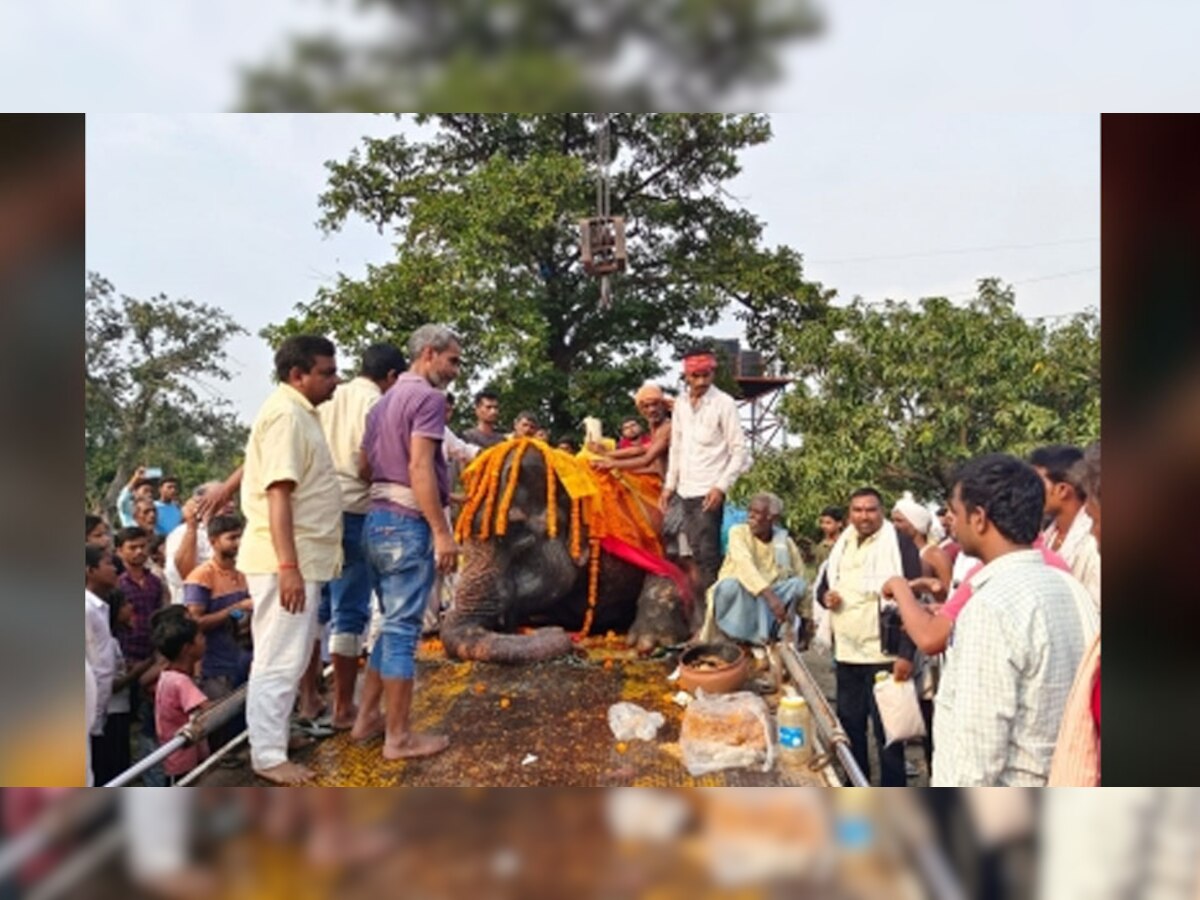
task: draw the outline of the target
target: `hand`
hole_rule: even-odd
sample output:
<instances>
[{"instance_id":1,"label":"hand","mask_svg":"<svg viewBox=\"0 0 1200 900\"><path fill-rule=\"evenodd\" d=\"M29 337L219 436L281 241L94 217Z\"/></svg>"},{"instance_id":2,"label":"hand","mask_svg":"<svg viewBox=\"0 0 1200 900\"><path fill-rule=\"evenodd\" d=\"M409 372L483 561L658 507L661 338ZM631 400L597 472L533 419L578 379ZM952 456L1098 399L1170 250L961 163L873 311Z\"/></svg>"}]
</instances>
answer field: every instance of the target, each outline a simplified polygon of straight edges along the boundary
<instances>
[{"instance_id":1,"label":"hand","mask_svg":"<svg viewBox=\"0 0 1200 900\"><path fill-rule=\"evenodd\" d=\"M251 613L253 612L253 597L248 597L234 605L234 608Z\"/></svg>"},{"instance_id":2,"label":"hand","mask_svg":"<svg viewBox=\"0 0 1200 900\"><path fill-rule=\"evenodd\" d=\"M190 528L194 528L198 523L200 511L200 507L197 498L189 498L183 505L181 512L184 523Z\"/></svg>"},{"instance_id":3,"label":"hand","mask_svg":"<svg viewBox=\"0 0 1200 900\"><path fill-rule=\"evenodd\" d=\"M128 483L131 486L144 477L145 467L143 466L138 466L133 473Z\"/></svg>"},{"instance_id":4,"label":"hand","mask_svg":"<svg viewBox=\"0 0 1200 900\"><path fill-rule=\"evenodd\" d=\"M824 602L826 607L831 610L835 610L842 605L842 599L839 593L835 590L830 589L824 596Z\"/></svg>"},{"instance_id":5,"label":"hand","mask_svg":"<svg viewBox=\"0 0 1200 900\"><path fill-rule=\"evenodd\" d=\"M457 564L457 558L461 551L450 532L435 534L434 542L435 562L438 573L445 575L453 573Z\"/></svg>"},{"instance_id":6,"label":"hand","mask_svg":"<svg viewBox=\"0 0 1200 900\"><path fill-rule=\"evenodd\" d=\"M720 506L724 499L724 492L719 488L713 487L707 493L702 505L702 512L708 512Z\"/></svg>"},{"instance_id":7,"label":"hand","mask_svg":"<svg viewBox=\"0 0 1200 900\"><path fill-rule=\"evenodd\" d=\"M305 607L305 585L304 580L298 569L293 568L281 569L278 576L281 605L285 611L295 614L303 613Z\"/></svg>"},{"instance_id":8,"label":"hand","mask_svg":"<svg viewBox=\"0 0 1200 900\"><path fill-rule=\"evenodd\" d=\"M592 459L588 461L592 468L598 470L608 470L612 468L614 464L613 461L606 459Z\"/></svg>"},{"instance_id":9,"label":"hand","mask_svg":"<svg viewBox=\"0 0 1200 900\"><path fill-rule=\"evenodd\" d=\"M230 502L233 492L233 488L227 484L222 484L221 486L210 489L203 495L196 500L198 510L197 514L199 519L206 521L212 516L221 512Z\"/></svg>"},{"instance_id":10,"label":"hand","mask_svg":"<svg viewBox=\"0 0 1200 900\"><path fill-rule=\"evenodd\" d=\"M897 682L902 682L908 680L912 672L912 664L908 659L898 658L893 665L893 679Z\"/></svg>"},{"instance_id":11,"label":"hand","mask_svg":"<svg viewBox=\"0 0 1200 900\"><path fill-rule=\"evenodd\" d=\"M776 620L781 623L785 621L786 617L786 608L776 595L772 593L764 595L764 598Z\"/></svg>"},{"instance_id":12,"label":"hand","mask_svg":"<svg viewBox=\"0 0 1200 900\"><path fill-rule=\"evenodd\" d=\"M943 587L941 581L935 577L921 577L909 581L908 585L915 594L928 593L932 595L937 595L941 594Z\"/></svg>"},{"instance_id":13,"label":"hand","mask_svg":"<svg viewBox=\"0 0 1200 900\"><path fill-rule=\"evenodd\" d=\"M897 590L908 590L910 587L910 582L906 581L902 576L892 576L886 580L880 590L881 596L889 598L895 598Z\"/></svg>"},{"instance_id":14,"label":"hand","mask_svg":"<svg viewBox=\"0 0 1200 900\"><path fill-rule=\"evenodd\" d=\"M674 490L666 489L664 488L660 495L659 502L659 510L665 514L668 510L670 501L674 494Z\"/></svg>"}]
</instances>

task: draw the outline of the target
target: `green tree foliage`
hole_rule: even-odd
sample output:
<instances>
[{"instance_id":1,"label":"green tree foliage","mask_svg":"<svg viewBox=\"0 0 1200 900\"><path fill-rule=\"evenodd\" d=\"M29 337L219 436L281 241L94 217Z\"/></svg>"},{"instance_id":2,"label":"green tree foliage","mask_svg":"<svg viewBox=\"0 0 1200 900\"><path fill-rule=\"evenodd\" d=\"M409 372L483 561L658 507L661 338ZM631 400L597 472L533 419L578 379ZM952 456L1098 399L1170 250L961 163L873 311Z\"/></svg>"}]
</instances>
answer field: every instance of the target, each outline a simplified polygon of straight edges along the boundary
<instances>
[{"instance_id":1,"label":"green tree foliage","mask_svg":"<svg viewBox=\"0 0 1200 900\"><path fill-rule=\"evenodd\" d=\"M240 455L249 432L238 421L228 402L204 389L204 380L227 381L225 342L246 331L218 308L189 300L173 300L160 294L145 301L117 294L112 284L97 273L90 273L85 296L85 501L87 509L113 514L117 494L139 465L158 466L182 479L185 490L207 480L226 477Z\"/></svg>"},{"instance_id":2,"label":"green tree foliage","mask_svg":"<svg viewBox=\"0 0 1200 900\"><path fill-rule=\"evenodd\" d=\"M979 281L977 296L964 306L942 298L925 298L916 303L852 304L831 309L821 321L782 329L780 352L785 370L798 379L781 404L790 431L801 436L801 448L763 455L736 488L740 498L758 489L771 489L785 500L787 519L797 532L810 533L821 508L829 503L844 505L852 489L869 484L881 489L889 501L908 488L922 501L937 502L948 496L956 464L978 454L997 451L1023 455L1046 443L1086 443L1098 438L1100 422L1099 318L1095 312L1083 312L1057 325L1023 319L1016 311L1012 289L991 278Z\"/></svg>"},{"instance_id":3,"label":"green tree foliage","mask_svg":"<svg viewBox=\"0 0 1200 900\"><path fill-rule=\"evenodd\" d=\"M378 22L367 39L346 39L333 33L292 37L288 51L242 73L242 107L250 111L417 110L446 109L560 111L579 109L703 109L731 91L770 84L780 75L779 50L797 40L821 33L822 20L811 0L795 0L783 4L754 0L619 0L598 4L554 0L365 0L358 5Z\"/></svg>"},{"instance_id":4,"label":"green tree foliage","mask_svg":"<svg viewBox=\"0 0 1200 900\"><path fill-rule=\"evenodd\" d=\"M450 322L464 337L468 377L476 388L487 382L500 393L505 420L524 407L537 411L555 436L576 431L583 416L596 415L613 425L632 410L630 392L662 370L655 356L661 350L679 350L729 309L744 323L750 343L788 326L795 328L824 312L830 293L803 279L800 255L787 247L761 247L762 224L753 214L733 204L723 186L740 171L740 153L770 139L769 121L760 115L612 115L610 122L612 155L611 212L626 217L629 270L615 279L612 308L600 309L598 281L585 274L579 261L577 220L595 214L595 121L587 115L464 115L418 117L419 123L437 125L434 135L418 142L402 134L367 141L344 162L331 162L320 227L331 231L356 214L395 239L395 260L372 268L361 282L342 276L283 324L263 331L269 342L306 330L331 335L343 356L355 356L370 340L403 340L419 323Z\"/></svg>"}]
</instances>

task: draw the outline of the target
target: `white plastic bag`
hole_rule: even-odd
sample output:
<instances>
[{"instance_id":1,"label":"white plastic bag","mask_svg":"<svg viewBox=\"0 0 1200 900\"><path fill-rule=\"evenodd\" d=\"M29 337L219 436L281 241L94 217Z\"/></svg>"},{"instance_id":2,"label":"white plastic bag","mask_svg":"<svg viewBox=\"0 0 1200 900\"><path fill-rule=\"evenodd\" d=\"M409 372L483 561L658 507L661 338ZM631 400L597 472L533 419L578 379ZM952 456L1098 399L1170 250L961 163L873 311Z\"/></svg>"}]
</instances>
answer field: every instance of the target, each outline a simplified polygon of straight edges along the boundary
<instances>
[{"instance_id":1,"label":"white plastic bag","mask_svg":"<svg viewBox=\"0 0 1200 900\"><path fill-rule=\"evenodd\" d=\"M665 718L660 712L650 712L635 704L623 701L612 705L608 711L608 723L617 741L626 741L634 739L647 740L654 740L660 727L665 723Z\"/></svg>"},{"instance_id":2,"label":"white plastic bag","mask_svg":"<svg viewBox=\"0 0 1200 900\"><path fill-rule=\"evenodd\" d=\"M895 742L925 736L926 731L917 696L915 684L911 678L898 683L890 674L886 679L877 682L873 687L875 699L884 728L885 736L885 744L889 745Z\"/></svg>"}]
</instances>

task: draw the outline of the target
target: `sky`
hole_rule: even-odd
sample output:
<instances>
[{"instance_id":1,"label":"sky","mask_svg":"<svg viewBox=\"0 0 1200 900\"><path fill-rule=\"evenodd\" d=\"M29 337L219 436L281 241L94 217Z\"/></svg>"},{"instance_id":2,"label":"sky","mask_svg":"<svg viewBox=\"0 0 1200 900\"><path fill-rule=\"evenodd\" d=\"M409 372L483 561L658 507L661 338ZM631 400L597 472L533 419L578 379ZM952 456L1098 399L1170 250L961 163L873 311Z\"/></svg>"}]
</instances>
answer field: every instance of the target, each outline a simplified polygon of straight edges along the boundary
<instances>
[{"instance_id":1,"label":"sky","mask_svg":"<svg viewBox=\"0 0 1200 900\"><path fill-rule=\"evenodd\" d=\"M1099 117L1085 114L896 114L774 114L772 142L744 152L742 174L729 186L734 198L764 221L766 245L786 244L804 254L806 276L838 291L839 298L873 301L940 295L966 300L980 277L995 275L1015 285L1019 311L1028 316L1060 316L1099 306ZM364 135L383 136L398 126L390 116L330 115L95 115L87 118L87 264L127 295L186 297L223 308L251 333L229 343L231 383L209 382L206 391L229 399L248 422L271 387L271 352L256 332L283 319L341 272L355 278L392 257L391 239L355 218L329 237L316 228L319 195L325 185L324 161L344 158ZM737 324L728 319L712 332L713 337L737 336Z\"/></svg>"}]
</instances>

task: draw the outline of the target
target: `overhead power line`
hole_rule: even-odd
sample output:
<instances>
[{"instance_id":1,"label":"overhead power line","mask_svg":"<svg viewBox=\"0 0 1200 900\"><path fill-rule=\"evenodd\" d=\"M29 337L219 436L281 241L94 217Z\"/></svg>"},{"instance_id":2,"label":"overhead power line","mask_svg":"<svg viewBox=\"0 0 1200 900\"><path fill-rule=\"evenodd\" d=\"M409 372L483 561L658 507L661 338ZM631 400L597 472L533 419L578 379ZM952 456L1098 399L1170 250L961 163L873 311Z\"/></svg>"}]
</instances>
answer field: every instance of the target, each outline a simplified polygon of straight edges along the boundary
<instances>
[{"instance_id":1,"label":"overhead power line","mask_svg":"<svg viewBox=\"0 0 1200 900\"><path fill-rule=\"evenodd\" d=\"M920 251L898 254L832 259L805 260L807 264L831 265L836 264L873 262L878 261L891 261L948 255L954 255L1005 250L1029 249L1087 243L1099 241L1099 236L1081 238L1035 243L999 245L977 247Z\"/></svg>"}]
</instances>

